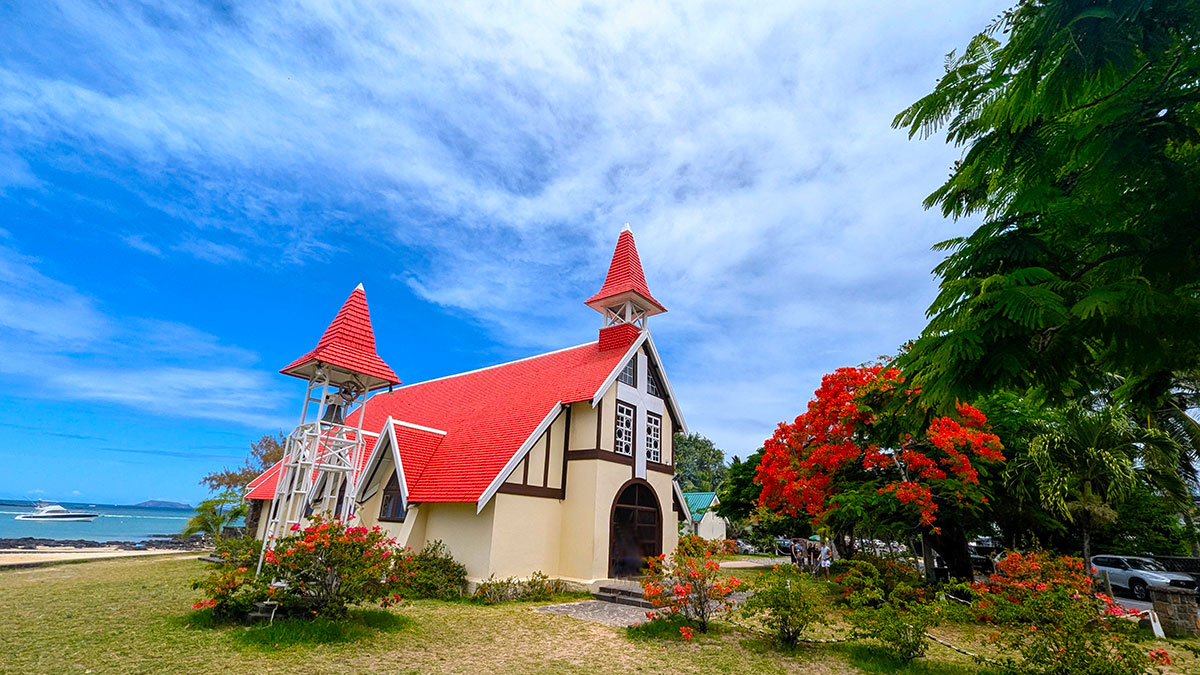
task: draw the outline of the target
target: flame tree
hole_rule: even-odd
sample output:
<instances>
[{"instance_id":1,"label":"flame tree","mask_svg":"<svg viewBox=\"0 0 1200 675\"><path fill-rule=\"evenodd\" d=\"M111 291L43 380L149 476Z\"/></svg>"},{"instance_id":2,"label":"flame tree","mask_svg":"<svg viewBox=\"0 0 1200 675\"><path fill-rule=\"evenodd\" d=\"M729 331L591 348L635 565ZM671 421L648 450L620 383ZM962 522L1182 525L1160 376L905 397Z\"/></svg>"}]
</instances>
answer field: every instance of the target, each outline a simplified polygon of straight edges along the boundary
<instances>
[{"instance_id":1,"label":"flame tree","mask_svg":"<svg viewBox=\"0 0 1200 675\"><path fill-rule=\"evenodd\" d=\"M919 403L918 391L906 387L899 370L886 364L840 369L824 377L807 409L790 424L782 423L767 442L756 479L763 487L759 504L791 516L808 515L816 526L830 529L842 548L852 548L856 528L868 526L872 533L904 538L918 535L941 554L955 577L972 578L966 535L984 523L990 480L999 476L1004 460L1000 439L990 431L985 416L975 407L959 403L954 416L937 416Z\"/></svg>"}]
</instances>

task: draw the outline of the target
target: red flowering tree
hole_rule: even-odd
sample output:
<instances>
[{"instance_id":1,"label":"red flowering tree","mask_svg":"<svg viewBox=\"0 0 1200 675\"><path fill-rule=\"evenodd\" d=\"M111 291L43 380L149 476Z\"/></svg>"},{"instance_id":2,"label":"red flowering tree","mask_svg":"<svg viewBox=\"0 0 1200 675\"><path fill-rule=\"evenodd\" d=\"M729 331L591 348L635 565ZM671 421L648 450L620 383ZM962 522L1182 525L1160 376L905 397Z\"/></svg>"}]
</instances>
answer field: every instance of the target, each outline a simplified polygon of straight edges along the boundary
<instances>
[{"instance_id":1,"label":"red flowering tree","mask_svg":"<svg viewBox=\"0 0 1200 675\"><path fill-rule=\"evenodd\" d=\"M1000 439L990 432L985 416L971 405L959 404L955 415L939 416L920 405L917 392L905 386L900 371L886 364L840 369L824 377L807 409L790 424L782 423L766 443L756 479L762 486L760 504L793 516L808 515L816 526L828 527L848 546L856 527L869 522L875 532L883 531L895 536L920 535L941 554L955 577L970 578L972 573L966 544L968 530L979 521L989 493L985 480L997 475L1004 458Z\"/></svg>"}]
</instances>

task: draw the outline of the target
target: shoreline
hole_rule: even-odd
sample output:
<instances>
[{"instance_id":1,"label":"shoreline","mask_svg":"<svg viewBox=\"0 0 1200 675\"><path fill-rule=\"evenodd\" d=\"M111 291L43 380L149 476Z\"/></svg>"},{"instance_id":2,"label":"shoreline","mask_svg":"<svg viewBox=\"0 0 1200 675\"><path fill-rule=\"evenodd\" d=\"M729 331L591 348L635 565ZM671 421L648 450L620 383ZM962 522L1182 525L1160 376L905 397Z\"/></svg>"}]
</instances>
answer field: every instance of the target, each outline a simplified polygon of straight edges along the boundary
<instances>
[{"instance_id":1,"label":"shoreline","mask_svg":"<svg viewBox=\"0 0 1200 675\"><path fill-rule=\"evenodd\" d=\"M205 537L199 535L187 538L180 538L174 535L153 535L142 541L119 541L61 540L29 537L21 538L0 538L0 569L10 569L16 567L29 567L55 563L168 554L200 553L212 548Z\"/></svg>"},{"instance_id":2,"label":"shoreline","mask_svg":"<svg viewBox=\"0 0 1200 675\"><path fill-rule=\"evenodd\" d=\"M202 554L204 549L188 550L169 549L147 550L135 550L112 547L91 547L83 548L53 547L41 549L0 549L0 572L7 570L102 560L195 554Z\"/></svg>"}]
</instances>

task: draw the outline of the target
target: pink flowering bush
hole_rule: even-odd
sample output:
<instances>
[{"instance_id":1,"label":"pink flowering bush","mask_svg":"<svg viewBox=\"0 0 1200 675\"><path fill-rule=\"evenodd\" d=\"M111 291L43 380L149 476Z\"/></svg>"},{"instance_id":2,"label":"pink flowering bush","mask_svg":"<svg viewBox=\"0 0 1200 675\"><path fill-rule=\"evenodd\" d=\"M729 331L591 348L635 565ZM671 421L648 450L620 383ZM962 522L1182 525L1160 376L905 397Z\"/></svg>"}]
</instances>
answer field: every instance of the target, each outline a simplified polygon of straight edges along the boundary
<instances>
[{"instance_id":1,"label":"pink flowering bush","mask_svg":"<svg viewBox=\"0 0 1200 675\"><path fill-rule=\"evenodd\" d=\"M1149 652L1135 640L1136 622L1125 618L1126 612L1109 596L1095 591L1092 580L1084 571L1082 560L1035 551L1029 554L1010 554L997 565L997 571L985 582L961 587L972 596L971 609L976 619L1004 629L993 633L989 639L1003 649L1021 654L1020 662L1010 658L1009 665L1014 672L1041 674L1076 673L1095 675L1123 675L1146 672L1155 664L1169 663L1169 657L1163 649Z\"/></svg>"},{"instance_id":2,"label":"pink flowering bush","mask_svg":"<svg viewBox=\"0 0 1200 675\"><path fill-rule=\"evenodd\" d=\"M194 587L204 590L208 597L193 606L198 609L211 608L215 614L224 618L242 618L260 600L276 600L284 613L342 619L351 605L372 601L385 608L399 601L403 592L416 574L412 551L400 546L380 529L348 526L338 520L315 515L307 527L296 526L292 535L275 540L271 549L265 553L262 574L255 577L253 571L245 567L219 566L207 579L194 583Z\"/></svg>"},{"instance_id":3,"label":"pink flowering bush","mask_svg":"<svg viewBox=\"0 0 1200 675\"><path fill-rule=\"evenodd\" d=\"M692 622L700 632L707 632L710 620L719 614L729 612L733 605L730 595L741 583L738 579L721 575L718 561L707 551L702 557L692 556L677 549L670 557L663 555L648 559L648 569L642 583L644 598L656 608L647 614L651 620L684 620Z\"/></svg>"}]
</instances>

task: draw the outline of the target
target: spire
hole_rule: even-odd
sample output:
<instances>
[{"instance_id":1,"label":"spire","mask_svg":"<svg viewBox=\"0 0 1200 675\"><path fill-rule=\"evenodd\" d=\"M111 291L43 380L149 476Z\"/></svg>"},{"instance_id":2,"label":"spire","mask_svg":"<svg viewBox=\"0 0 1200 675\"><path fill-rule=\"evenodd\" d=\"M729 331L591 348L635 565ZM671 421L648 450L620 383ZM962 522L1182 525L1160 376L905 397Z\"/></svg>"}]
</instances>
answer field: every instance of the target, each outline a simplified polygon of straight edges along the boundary
<instances>
[{"instance_id":1,"label":"spire","mask_svg":"<svg viewBox=\"0 0 1200 675\"><path fill-rule=\"evenodd\" d=\"M359 375L359 379L369 390L400 383L393 370L378 356L364 288L361 282L349 296L319 341L315 348L283 369L281 373L310 380L319 364L331 366L344 375Z\"/></svg>"},{"instance_id":2,"label":"spire","mask_svg":"<svg viewBox=\"0 0 1200 675\"><path fill-rule=\"evenodd\" d=\"M601 289L584 303L606 316L606 326L621 323L632 323L644 326L645 317L665 312L666 308L651 295L647 285L633 235L627 222L619 236L607 276Z\"/></svg>"}]
</instances>

